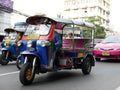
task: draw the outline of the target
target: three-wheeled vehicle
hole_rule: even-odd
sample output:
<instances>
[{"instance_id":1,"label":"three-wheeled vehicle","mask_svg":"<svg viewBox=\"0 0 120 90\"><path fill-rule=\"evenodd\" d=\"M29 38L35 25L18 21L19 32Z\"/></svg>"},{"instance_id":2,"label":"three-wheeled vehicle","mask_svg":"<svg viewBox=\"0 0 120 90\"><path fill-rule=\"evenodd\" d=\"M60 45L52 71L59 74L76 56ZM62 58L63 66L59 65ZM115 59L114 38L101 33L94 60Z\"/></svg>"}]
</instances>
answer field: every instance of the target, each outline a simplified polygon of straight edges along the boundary
<instances>
[{"instance_id":1,"label":"three-wheeled vehicle","mask_svg":"<svg viewBox=\"0 0 120 90\"><path fill-rule=\"evenodd\" d=\"M26 31L25 29L25 32L21 39L21 41L20 39L17 43L17 46L21 48L23 50L19 51L21 52L27 49L27 50L31 49L27 47L28 34L31 33L33 33L34 26L33 25L29 25L29 28L28 26ZM23 56L20 54L17 59L16 61L16 65L18 69L22 69L21 68L23 65L22 61L23 63ZM36 40L31 40L32 42L33 43L31 48L36 48Z\"/></svg>"},{"instance_id":2,"label":"three-wheeled vehicle","mask_svg":"<svg viewBox=\"0 0 120 90\"><path fill-rule=\"evenodd\" d=\"M20 77L20 81L23 85L27 85L31 84L34 79L35 75L36 74L50 72L66 69L70 70L73 69L82 69L83 74L90 74L92 66L96 65L95 64L95 61L93 55L90 45L92 40L91 39L93 38L79 38L81 37L74 38L74 28L80 26L82 26L90 28L94 28L94 25L90 23L88 23L81 21L76 21L67 19L53 18L46 17L42 16L32 16L28 18L27 18L26 22L34 26L33 32L28 34L28 37L27 46L29 49L30 50L23 51L21 54L24 58L22 62L24 64L21 69L19 79ZM73 28L73 38L66 38L64 34L64 28L65 30L67 26L72 26ZM37 42L33 43L32 44L32 40L34 40ZM34 48L32 47L33 45L34 43L36 47ZM56 32L56 31L58 31L57 35ZM57 42L58 40L59 42L59 43Z\"/></svg>"},{"instance_id":3,"label":"three-wheeled vehicle","mask_svg":"<svg viewBox=\"0 0 120 90\"><path fill-rule=\"evenodd\" d=\"M17 43L21 38L25 31L26 25L28 25L24 22L20 22L15 24L14 28L7 28L4 30L7 34L4 39L2 43L1 42L2 49L1 50L2 52L0 60L0 64L3 65L7 65L9 61L16 61L18 56L19 55L21 51L25 50L26 48L21 47L17 47Z\"/></svg>"}]
</instances>

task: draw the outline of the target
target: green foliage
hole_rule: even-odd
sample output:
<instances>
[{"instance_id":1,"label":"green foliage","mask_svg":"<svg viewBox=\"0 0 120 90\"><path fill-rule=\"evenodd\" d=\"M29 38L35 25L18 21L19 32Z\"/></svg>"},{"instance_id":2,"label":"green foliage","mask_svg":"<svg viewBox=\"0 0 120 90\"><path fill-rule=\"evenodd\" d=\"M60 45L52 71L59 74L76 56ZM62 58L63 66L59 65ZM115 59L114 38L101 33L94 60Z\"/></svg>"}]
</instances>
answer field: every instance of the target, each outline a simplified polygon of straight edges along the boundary
<instances>
[{"instance_id":1,"label":"green foliage","mask_svg":"<svg viewBox=\"0 0 120 90\"><path fill-rule=\"evenodd\" d=\"M105 28L99 25L96 25L95 33L95 37L98 38L105 38L106 34L105 32Z\"/></svg>"},{"instance_id":2,"label":"green foliage","mask_svg":"<svg viewBox=\"0 0 120 90\"><path fill-rule=\"evenodd\" d=\"M105 32L105 28L99 24L101 24L101 21L99 17L87 17L86 20L88 22L90 22L94 24L95 26L95 35L94 33L95 36L93 37L98 38L105 38L106 34ZM89 36L90 35L90 31L85 29L84 32L84 36L87 36L85 35Z\"/></svg>"},{"instance_id":3,"label":"green foliage","mask_svg":"<svg viewBox=\"0 0 120 90\"><path fill-rule=\"evenodd\" d=\"M83 33L83 37L84 37L88 38L91 37L92 33L91 29L90 28L82 27Z\"/></svg>"}]
</instances>

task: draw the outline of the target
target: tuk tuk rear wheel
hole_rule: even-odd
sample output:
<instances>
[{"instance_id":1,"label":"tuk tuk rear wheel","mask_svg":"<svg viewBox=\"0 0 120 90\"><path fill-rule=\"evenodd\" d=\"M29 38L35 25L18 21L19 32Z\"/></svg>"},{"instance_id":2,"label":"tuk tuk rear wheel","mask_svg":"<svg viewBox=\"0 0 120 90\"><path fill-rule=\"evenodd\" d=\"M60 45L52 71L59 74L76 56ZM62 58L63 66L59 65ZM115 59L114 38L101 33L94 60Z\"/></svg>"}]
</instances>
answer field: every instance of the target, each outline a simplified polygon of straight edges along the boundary
<instances>
[{"instance_id":1,"label":"tuk tuk rear wheel","mask_svg":"<svg viewBox=\"0 0 120 90\"><path fill-rule=\"evenodd\" d=\"M82 65L82 71L84 75L90 74L92 68L91 61L91 57L88 56L83 60Z\"/></svg>"},{"instance_id":2,"label":"tuk tuk rear wheel","mask_svg":"<svg viewBox=\"0 0 120 90\"><path fill-rule=\"evenodd\" d=\"M1 55L0 58L0 64L3 65L7 65L9 61L10 60L6 59L6 55Z\"/></svg>"},{"instance_id":3,"label":"tuk tuk rear wheel","mask_svg":"<svg viewBox=\"0 0 120 90\"><path fill-rule=\"evenodd\" d=\"M20 71L20 77L19 75L20 81L23 85L30 85L32 82L35 76L35 72L32 73L32 67L30 63L25 63L27 64L24 64Z\"/></svg>"}]
</instances>

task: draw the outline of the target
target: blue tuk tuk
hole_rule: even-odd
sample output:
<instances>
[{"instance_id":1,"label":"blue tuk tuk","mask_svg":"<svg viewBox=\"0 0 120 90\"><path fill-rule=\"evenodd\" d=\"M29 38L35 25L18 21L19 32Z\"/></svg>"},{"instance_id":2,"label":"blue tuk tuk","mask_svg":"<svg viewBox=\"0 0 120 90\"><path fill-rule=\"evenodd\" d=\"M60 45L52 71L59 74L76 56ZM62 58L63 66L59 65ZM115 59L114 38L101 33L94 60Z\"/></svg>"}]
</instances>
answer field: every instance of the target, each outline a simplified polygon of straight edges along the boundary
<instances>
[{"instance_id":1,"label":"blue tuk tuk","mask_svg":"<svg viewBox=\"0 0 120 90\"><path fill-rule=\"evenodd\" d=\"M92 66L95 66L95 61L94 59L92 50L90 46L91 46L91 42L93 38L84 38L82 37L74 38L74 28L79 26L94 29L94 25L90 23L81 21L69 20L70 19L53 18L42 16L38 16L32 16L27 18L26 22L29 24L28 27L29 28L29 25L35 26L31 34L31 32L29 33L28 31L27 42L27 50L22 52L21 54L24 58L22 61L23 65L24 64L21 68L19 76L20 78L20 82L24 85L28 85L32 83L36 74L49 72L53 72L66 69L68 70L77 69L82 69L83 74L90 74ZM64 37L64 33L63 32L65 28L66 30L67 25L69 28L69 26L73 27L73 36L72 38L68 38ZM55 36L56 30L59 35L59 39L55 39ZM61 43L58 44L54 42L57 40L61 40ZM26 30L27 31L28 30L29 32L29 29ZM34 44L33 42L34 39Z\"/></svg>"},{"instance_id":2,"label":"blue tuk tuk","mask_svg":"<svg viewBox=\"0 0 120 90\"><path fill-rule=\"evenodd\" d=\"M23 50L27 50L31 49L27 47L28 34L31 33L33 33L34 27L33 25L28 25L28 26L23 35L21 39L21 41L20 39L17 43L17 46L20 47L20 52L25 51ZM22 69L21 68L23 65L24 58L23 57L20 53L19 56L18 56L16 61L16 65L18 69ZM32 44L32 48L36 48L36 40L32 40L30 41L34 44Z\"/></svg>"},{"instance_id":3,"label":"blue tuk tuk","mask_svg":"<svg viewBox=\"0 0 120 90\"><path fill-rule=\"evenodd\" d=\"M14 28L7 28L4 30L6 33L6 35L4 39L1 44L2 47L1 52L2 52L0 60L0 64L3 65L7 65L9 61L16 61L18 56L20 53L20 52L24 50L22 47L17 47L17 43L22 37L22 36L24 33L26 29L27 25L27 23L23 22L18 22L20 23L15 23Z\"/></svg>"}]
</instances>

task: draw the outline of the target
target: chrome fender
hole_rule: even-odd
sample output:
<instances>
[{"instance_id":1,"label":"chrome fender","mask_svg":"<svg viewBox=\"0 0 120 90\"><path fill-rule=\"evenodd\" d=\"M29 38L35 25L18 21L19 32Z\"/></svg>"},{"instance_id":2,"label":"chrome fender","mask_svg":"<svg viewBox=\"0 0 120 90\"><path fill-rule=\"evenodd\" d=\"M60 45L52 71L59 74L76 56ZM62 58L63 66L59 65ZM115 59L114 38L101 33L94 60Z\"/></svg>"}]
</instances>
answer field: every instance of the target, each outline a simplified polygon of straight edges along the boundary
<instances>
[{"instance_id":1,"label":"chrome fender","mask_svg":"<svg viewBox=\"0 0 120 90\"><path fill-rule=\"evenodd\" d=\"M39 58L40 58L40 56L38 52L34 51L23 51L22 53L21 51L21 55L33 55Z\"/></svg>"},{"instance_id":2,"label":"chrome fender","mask_svg":"<svg viewBox=\"0 0 120 90\"><path fill-rule=\"evenodd\" d=\"M24 63L26 63L27 62L27 57L31 56L31 55L37 58L40 60L40 56L38 52L35 51L23 51L23 52L21 52L21 55L25 56ZM26 56L28 56L26 57Z\"/></svg>"}]
</instances>

